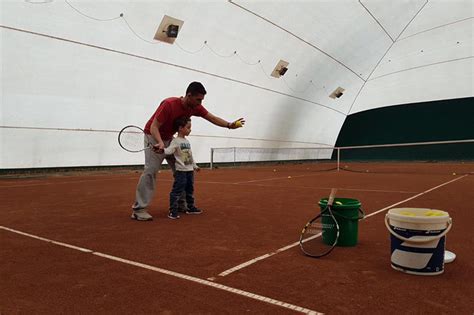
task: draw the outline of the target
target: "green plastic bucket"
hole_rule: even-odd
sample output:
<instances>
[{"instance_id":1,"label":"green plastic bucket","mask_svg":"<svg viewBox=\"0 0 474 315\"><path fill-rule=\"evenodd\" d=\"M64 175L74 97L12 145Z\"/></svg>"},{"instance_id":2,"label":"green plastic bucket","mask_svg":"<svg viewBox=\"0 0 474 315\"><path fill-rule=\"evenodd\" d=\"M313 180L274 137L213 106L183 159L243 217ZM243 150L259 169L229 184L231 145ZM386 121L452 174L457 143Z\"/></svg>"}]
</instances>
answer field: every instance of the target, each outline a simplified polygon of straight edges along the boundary
<instances>
[{"instance_id":1,"label":"green plastic bucket","mask_svg":"<svg viewBox=\"0 0 474 315\"><path fill-rule=\"evenodd\" d=\"M361 207L361 203L358 199L342 198L335 198L331 209L336 220L339 226L339 238L336 245L346 247L355 246L358 241L358 221L364 217L364 213ZM329 245L333 244L337 236L337 230L333 225L329 224L325 225L330 227L323 234L322 238L324 243ZM328 198L324 198L319 201L319 205L322 212L327 206ZM325 215L321 219L324 227L325 219Z\"/></svg>"}]
</instances>

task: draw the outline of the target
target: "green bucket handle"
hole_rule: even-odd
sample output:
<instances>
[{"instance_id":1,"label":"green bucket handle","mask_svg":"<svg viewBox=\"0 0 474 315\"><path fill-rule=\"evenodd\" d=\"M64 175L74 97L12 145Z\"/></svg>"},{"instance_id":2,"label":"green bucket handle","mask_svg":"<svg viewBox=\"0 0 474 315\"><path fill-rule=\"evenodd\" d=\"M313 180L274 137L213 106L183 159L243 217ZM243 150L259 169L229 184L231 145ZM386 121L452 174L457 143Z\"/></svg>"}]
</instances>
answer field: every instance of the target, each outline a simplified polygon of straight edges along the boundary
<instances>
[{"instance_id":1,"label":"green bucket handle","mask_svg":"<svg viewBox=\"0 0 474 315\"><path fill-rule=\"evenodd\" d=\"M400 239L406 242L415 243L424 243L431 242L443 237L448 233L452 226L452 220L450 217L447 222L448 224L447 228L441 233L441 234L430 237L424 237L420 239L418 239L406 238L400 235L393 231L388 222L388 214L386 214L385 219L385 224L391 234Z\"/></svg>"},{"instance_id":2,"label":"green bucket handle","mask_svg":"<svg viewBox=\"0 0 474 315\"><path fill-rule=\"evenodd\" d=\"M340 217L347 220L360 220L365 218L365 213L362 208L363 207L359 207L358 212L358 217L356 218L351 217L347 217L343 215L342 215L338 212L334 212L333 210L333 215L336 216Z\"/></svg>"}]
</instances>

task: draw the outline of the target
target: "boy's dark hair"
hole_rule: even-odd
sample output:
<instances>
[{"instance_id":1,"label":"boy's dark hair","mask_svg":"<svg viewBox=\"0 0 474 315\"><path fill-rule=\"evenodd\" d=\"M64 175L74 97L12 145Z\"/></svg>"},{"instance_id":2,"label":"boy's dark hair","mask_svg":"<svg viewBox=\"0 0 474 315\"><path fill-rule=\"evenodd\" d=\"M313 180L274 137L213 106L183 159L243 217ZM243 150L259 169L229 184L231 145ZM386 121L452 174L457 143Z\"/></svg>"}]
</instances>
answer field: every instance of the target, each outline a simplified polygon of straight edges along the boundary
<instances>
[{"instance_id":1,"label":"boy's dark hair","mask_svg":"<svg viewBox=\"0 0 474 315\"><path fill-rule=\"evenodd\" d=\"M189 92L193 96L194 96L198 94L206 95L207 92L206 91L203 85L199 82L194 82L190 83L186 91L186 96Z\"/></svg>"},{"instance_id":2,"label":"boy's dark hair","mask_svg":"<svg viewBox=\"0 0 474 315\"><path fill-rule=\"evenodd\" d=\"M173 126L174 132L176 132L178 131L180 127L184 127L188 124L187 123L191 121L191 118L189 117L183 116L178 118L173 122Z\"/></svg>"}]
</instances>

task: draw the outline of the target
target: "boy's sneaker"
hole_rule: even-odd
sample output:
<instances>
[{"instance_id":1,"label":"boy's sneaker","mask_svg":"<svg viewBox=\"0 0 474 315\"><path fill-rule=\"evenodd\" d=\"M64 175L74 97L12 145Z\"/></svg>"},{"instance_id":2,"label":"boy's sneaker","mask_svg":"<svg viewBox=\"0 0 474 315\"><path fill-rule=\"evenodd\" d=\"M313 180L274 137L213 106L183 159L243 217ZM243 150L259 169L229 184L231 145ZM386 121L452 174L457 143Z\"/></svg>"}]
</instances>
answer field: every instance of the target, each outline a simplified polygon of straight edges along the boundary
<instances>
[{"instance_id":1,"label":"boy's sneaker","mask_svg":"<svg viewBox=\"0 0 474 315\"><path fill-rule=\"evenodd\" d=\"M131 219L139 221L149 221L153 220L153 217L144 209L140 209L138 210L133 210L132 212Z\"/></svg>"},{"instance_id":2,"label":"boy's sneaker","mask_svg":"<svg viewBox=\"0 0 474 315\"><path fill-rule=\"evenodd\" d=\"M181 213L185 213L189 210L188 209L186 205L181 206L183 207L180 206L178 209L178 212Z\"/></svg>"},{"instance_id":3,"label":"boy's sneaker","mask_svg":"<svg viewBox=\"0 0 474 315\"><path fill-rule=\"evenodd\" d=\"M188 209L186 210L186 214L201 214L202 212L203 211L199 209L195 207L191 209Z\"/></svg>"},{"instance_id":4,"label":"boy's sneaker","mask_svg":"<svg viewBox=\"0 0 474 315\"><path fill-rule=\"evenodd\" d=\"M180 217L178 214L178 212L169 212L168 217L168 218L173 219L179 219Z\"/></svg>"},{"instance_id":5,"label":"boy's sneaker","mask_svg":"<svg viewBox=\"0 0 474 315\"><path fill-rule=\"evenodd\" d=\"M178 202L178 212L181 213L186 213L186 212L188 209L186 201L183 199L179 199Z\"/></svg>"}]
</instances>

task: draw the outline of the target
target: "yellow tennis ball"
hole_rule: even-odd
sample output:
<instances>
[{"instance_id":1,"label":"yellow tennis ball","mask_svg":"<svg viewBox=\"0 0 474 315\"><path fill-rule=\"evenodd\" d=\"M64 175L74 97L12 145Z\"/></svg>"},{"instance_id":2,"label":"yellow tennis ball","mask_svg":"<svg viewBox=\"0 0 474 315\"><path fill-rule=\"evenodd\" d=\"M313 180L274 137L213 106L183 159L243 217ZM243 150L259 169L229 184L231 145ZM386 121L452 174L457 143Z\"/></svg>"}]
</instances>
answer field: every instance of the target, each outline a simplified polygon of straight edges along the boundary
<instances>
[{"instance_id":1,"label":"yellow tennis ball","mask_svg":"<svg viewBox=\"0 0 474 315\"><path fill-rule=\"evenodd\" d=\"M423 214L426 216L442 216L444 215L443 212L437 211L428 211Z\"/></svg>"},{"instance_id":2,"label":"yellow tennis ball","mask_svg":"<svg viewBox=\"0 0 474 315\"><path fill-rule=\"evenodd\" d=\"M243 126L241 121L239 120L238 120L234 122L235 127L238 128Z\"/></svg>"}]
</instances>

